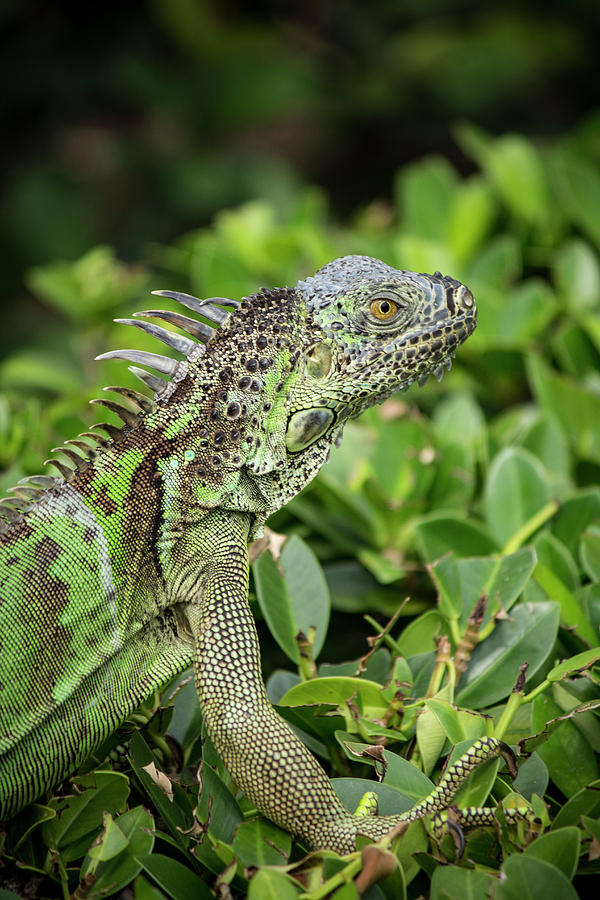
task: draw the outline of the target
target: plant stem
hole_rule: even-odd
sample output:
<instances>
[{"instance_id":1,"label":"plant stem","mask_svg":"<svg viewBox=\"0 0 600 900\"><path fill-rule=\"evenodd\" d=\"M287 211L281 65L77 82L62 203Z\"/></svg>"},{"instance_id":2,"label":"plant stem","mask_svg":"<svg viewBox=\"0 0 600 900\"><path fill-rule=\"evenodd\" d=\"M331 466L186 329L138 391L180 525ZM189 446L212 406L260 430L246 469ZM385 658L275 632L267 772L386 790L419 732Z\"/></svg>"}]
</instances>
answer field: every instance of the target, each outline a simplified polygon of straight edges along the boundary
<instances>
[{"instance_id":1,"label":"plant stem","mask_svg":"<svg viewBox=\"0 0 600 900\"><path fill-rule=\"evenodd\" d=\"M513 553L521 547L533 533L534 533L557 512L559 505L558 501L552 500L543 507L526 522L521 527L508 541L505 545L502 551L503 556Z\"/></svg>"}]
</instances>

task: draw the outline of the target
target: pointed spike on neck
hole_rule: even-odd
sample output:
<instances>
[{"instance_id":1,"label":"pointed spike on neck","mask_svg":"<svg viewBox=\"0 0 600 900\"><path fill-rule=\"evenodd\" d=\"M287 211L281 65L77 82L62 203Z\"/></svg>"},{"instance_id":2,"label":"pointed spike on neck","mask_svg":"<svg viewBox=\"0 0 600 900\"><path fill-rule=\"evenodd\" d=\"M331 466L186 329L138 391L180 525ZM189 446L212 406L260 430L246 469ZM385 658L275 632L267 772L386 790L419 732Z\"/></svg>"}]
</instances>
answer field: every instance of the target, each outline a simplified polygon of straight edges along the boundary
<instances>
[{"instance_id":1,"label":"pointed spike on neck","mask_svg":"<svg viewBox=\"0 0 600 900\"><path fill-rule=\"evenodd\" d=\"M76 469L80 469L86 466L88 462L88 460L72 449L64 446L52 448L52 452L60 453L67 457L68 460L73 463Z\"/></svg>"},{"instance_id":2,"label":"pointed spike on neck","mask_svg":"<svg viewBox=\"0 0 600 900\"><path fill-rule=\"evenodd\" d=\"M90 427L94 429L96 428L104 430L109 436L113 443L119 443L124 437L122 428L111 424L112 423L97 423Z\"/></svg>"},{"instance_id":3,"label":"pointed spike on neck","mask_svg":"<svg viewBox=\"0 0 600 900\"><path fill-rule=\"evenodd\" d=\"M54 486L56 480L51 476L49 476L40 474L40 475L27 476L19 481L17 485L26 485L39 486L44 490Z\"/></svg>"},{"instance_id":4,"label":"pointed spike on neck","mask_svg":"<svg viewBox=\"0 0 600 900\"><path fill-rule=\"evenodd\" d=\"M168 346L186 356L189 355L196 345L191 339L167 330L150 322L141 321L134 319L119 318L114 319L115 323L136 327L162 342Z\"/></svg>"},{"instance_id":5,"label":"pointed spike on neck","mask_svg":"<svg viewBox=\"0 0 600 900\"><path fill-rule=\"evenodd\" d=\"M129 366L128 369L133 374L156 394L162 391L168 383L159 378L151 373L148 372L135 366Z\"/></svg>"},{"instance_id":6,"label":"pointed spike on neck","mask_svg":"<svg viewBox=\"0 0 600 900\"><path fill-rule=\"evenodd\" d=\"M128 427L133 428L137 426L139 422L138 415L117 402L104 398L96 398L89 401L92 405L98 404L104 406L119 416Z\"/></svg>"},{"instance_id":7,"label":"pointed spike on neck","mask_svg":"<svg viewBox=\"0 0 600 900\"><path fill-rule=\"evenodd\" d=\"M169 298L200 314L219 325L223 323L227 318L229 313L217 306L216 303L227 305L237 308L239 302L226 298L216 297L203 300L185 293L172 291L159 290L151 292L155 295Z\"/></svg>"},{"instance_id":8,"label":"pointed spike on neck","mask_svg":"<svg viewBox=\"0 0 600 900\"><path fill-rule=\"evenodd\" d=\"M9 492L21 497L34 499L39 497L43 491L42 486L26 485L20 485L18 484L7 489Z\"/></svg>"},{"instance_id":9,"label":"pointed spike on neck","mask_svg":"<svg viewBox=\"0 0 600 900\"><path fill-rule=\"evenodd\" d=\"M20 520L21 514L11 506L7 504L5 500L0 500L0 514L12 524Z\"/></svg>"},{"instance_id":10,"label":"pointed spike on neck","mask_svg":"<svg viewBox=\"0 0 600 900\"><path fill-rule=\"evenodd\" d=\"M202 322L190 318L179 313L166 310L148 310L133 313L133 316L146 317L153 317L162 319L184 330L204 343L206 343L212 338L215 333L214 329Z\"/></svg>"},{"instance_id":11,"label":"pointed spike on neck","mask_svg":"<svg viewBox=\"0 0 600 900\"><path fill-rule=\"evenodd\" d=\"M172 377L180 364L177 360L154 353L150 352L131 349L124 349L106 352L95 357L96 361L111 359L121 359L150 367L161 373Z\"/></svg>"},{"instance_id":12,"label":"pointed spike on neck","mask_svg":"<svg viewBox=\"0 0 600 900\"><path fill-rule=\"evenodd\" d=\"M150 412L154 406L152 400L145 395L133 389L119 386L107 386L102 389L105 391L114 392L126 398L135 406L138 411Z\"/></svg>"},{"instance_id":13,"label":"pointed spike on neck","mask_svg":"<svg viewBox=\"0 0 600 900\"><path fill-rule=\"evenodd\" d=\"M51 465L59 471L61 477L66 481L72 480L73 475L74 471L65 464L58 460L54 459L48 459L44 461L43 465Z\"/></svg>"},{"instance_id":14,"label":"pointed spike on neck","mask_svg":"<svg viewBox=\"0 0 600 900\"><path fill-rule=\"evenodd\" d=\"M84 432L79 435L79 437L85 437L95 442L95 445L104 448L108 447L110 444L110 440L101 435L90 432Z\"/></svg>"}]
</instances>

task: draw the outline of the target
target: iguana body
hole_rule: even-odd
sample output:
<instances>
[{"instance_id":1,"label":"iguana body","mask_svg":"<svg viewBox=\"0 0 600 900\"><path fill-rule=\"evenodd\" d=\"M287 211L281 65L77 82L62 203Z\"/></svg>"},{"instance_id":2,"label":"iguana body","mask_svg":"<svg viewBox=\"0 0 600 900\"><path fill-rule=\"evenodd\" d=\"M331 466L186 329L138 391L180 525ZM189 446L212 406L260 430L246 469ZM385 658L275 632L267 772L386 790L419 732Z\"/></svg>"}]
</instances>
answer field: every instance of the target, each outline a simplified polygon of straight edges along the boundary
<instances>
[{"instance_id":1,"label":"iguana body","mask_svg":"<svg viewBox=\"0 0 600 900\"><path fill-rule=\"evenodd\" d=\"M198 691L207 728L231 775L260 810L314 847L351 850L357 830L377 837L405 817L358 819L343 809L322 769L267 701L262 681L257 635L248 605L248 543L260 534L265 521L315 476L346 420L416 380L438 371L475 327L476 311L471 292L453 279L402 272L367 257L348 257L332 262L293 289L263 291L240 303L222 300L207 304L185 295L170 295L219 326L218 330L175 313L153 313L188 331L195 340L131 319L186 355L183 361L132 351L106 353L146 364L171 377L165 382L138 368L133 371L157 392L153 402L131 391L120 391L138 407L135 414L111 404L126 422L122 430L104 425L110 440L89 434L101 447L80 441L68 452L76 470L62 469L64 478L26 481L1 508L8 519L0 544L0 819L8 817L63 779L152 692L194 661ZM469 757L467 766L506 750L496 741L483 740Z\"/></svg>"}]
</instances>

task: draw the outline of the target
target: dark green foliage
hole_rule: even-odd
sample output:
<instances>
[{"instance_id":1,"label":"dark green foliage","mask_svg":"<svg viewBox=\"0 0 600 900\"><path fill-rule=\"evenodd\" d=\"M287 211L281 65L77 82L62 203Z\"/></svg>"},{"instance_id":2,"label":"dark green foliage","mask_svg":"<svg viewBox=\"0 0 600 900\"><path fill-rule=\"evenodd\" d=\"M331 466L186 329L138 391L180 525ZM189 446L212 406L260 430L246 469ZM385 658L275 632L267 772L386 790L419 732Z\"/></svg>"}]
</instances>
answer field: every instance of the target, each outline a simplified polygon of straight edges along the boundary
<instances>
[{"instance_id":1,"label":"dark green foliage","mask_svg":"<svg viewBox=\"0 0 600 900\"><path fill-rule=\"evenodd\" d=\"M73 264L55 263L29 273L29 284L41 302L60 315L60 340L31 332L31 344L16 348L0 365L1 487L38 470L47 449L92 423L82 403L105 383L123 383L128 376L122 363L93 368L90 357L124 340L111 316L131 313L148 287L180 288L199 294L242 296L262 284L290 284L337 254L366 252L399 267L452 274L474 290L481 322L444 381L390 400L347 427L344 443L314 484L272 520L272 529L292 535L277 561L266 554L254 565L255 613L262 622L269 695L327 766L341 797L355 805L367 788L379 794L381 812L399 812L427 794L448 753L459 754L478 736L494 733L522 751L519 776L513 787L496 763L479 769L461 791L459 805L531 803L545 834L528 844L527 828L507 829L501 810L497 833L470 833L463 863L456 862L451 842L431 842L421 822L413 825L395 849L401 866L365 894L369 898L412 896L494 898L574 896L597 871L600 833L598 682L600 603L600 177L586 149L600 133L592 123L585 132L539 150L517 134L494 140L475 128L462 127L458 138L479 169L464 180L442 159L426 159L399 172L395 207L371 206L344 227L328 224L319 192L300 192L285 212L264 201L219 214L213 225L154 251L152 265L143 270L122 265L102 247ZM305 863L287 835L253 813L244 797L235 797L228 775L204 736L191 682L150 701L81 776L9 822L4 839L0 900L30 883L36 897L68 897L82 878L81 897L111 896L132 884L136 900L200 896L322 897L322 878L336 898L355 897L360 861L316 853ZM131 347L154 349L143 333L133 332ZM469 620L481 595L488 597L478 623ZM467 661L463 675L444 649ZM383 626L409 596L397 619Z\"/></svg>"}]
</instances>

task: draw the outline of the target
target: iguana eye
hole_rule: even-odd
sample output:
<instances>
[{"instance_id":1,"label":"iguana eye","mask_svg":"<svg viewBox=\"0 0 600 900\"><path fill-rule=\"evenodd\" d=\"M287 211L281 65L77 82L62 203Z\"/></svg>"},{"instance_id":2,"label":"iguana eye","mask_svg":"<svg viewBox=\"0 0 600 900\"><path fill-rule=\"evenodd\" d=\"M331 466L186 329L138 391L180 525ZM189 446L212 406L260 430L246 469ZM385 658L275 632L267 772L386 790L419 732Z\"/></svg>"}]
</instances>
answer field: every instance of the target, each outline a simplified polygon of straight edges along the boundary
<instances>
[{"instance_id":1,"label":"iguana eye","mask_svg":"<svg viewBox=\"0 0 600 900\"><path fill-rule=\"evenodd\" d=\"M391 319L397 312L400 308L400 304L399 304L391 298L383 297L372 299L370 306L370 313L376 318L381 321L385 321Z\"/></svg>"}]
</instances>

